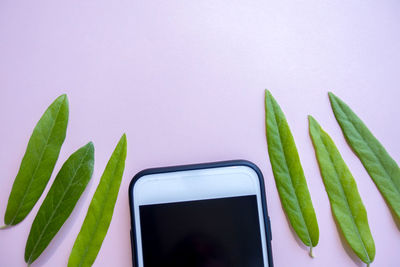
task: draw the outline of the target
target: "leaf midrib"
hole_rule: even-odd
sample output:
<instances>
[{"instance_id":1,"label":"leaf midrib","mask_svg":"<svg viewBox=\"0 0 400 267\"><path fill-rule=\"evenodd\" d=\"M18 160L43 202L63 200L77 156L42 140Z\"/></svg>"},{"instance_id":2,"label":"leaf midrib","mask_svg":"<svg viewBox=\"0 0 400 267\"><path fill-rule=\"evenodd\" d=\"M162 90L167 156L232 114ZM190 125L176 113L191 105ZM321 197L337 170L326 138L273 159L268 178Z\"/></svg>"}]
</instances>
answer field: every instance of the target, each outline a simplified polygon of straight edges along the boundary
<instances>
[{"instance_id":1,"label":"leaf midrib","mask_svg":"<svg viewBox=\"0 0 400 267\"><path fill-rule=\"evenodd\" d=\"M355 126L358 124L353 123L353 122L349 117L342 107L340 102L335 99L335 100L338 104L338 105L345 117L350 123L351 126L355 129L356 133L360 136L364 143L377 161L378 161L381 168L389 179L392 184L392 186L398 194L399 195L400 195L400 191L399 190L393 181L392 177L391 176L386 169L382 163L381 158L376 155L375 151L371 148L369 144L360 133L359 129ZM368 165L363 163L364 167L366 165ZM364 161L360 158L362 162ZM366 167L367 171L369 170Z\"/></svg>"},{"instance_id":2,"label":"leaf midrib","mask_svg":"<svg viewBox=\"0 0 400 267\"><path fill-rule=\"evenodd\" d=\"M346 207L351 215L351 220L353 224L355 227L357 234L357 236L361 242L363 246L363 249L368 259L368 263L371 263L371 260L365 246L364 242L361 237L361 235L358 228L356 222L355 224L354 216L350 208L347 196L344 191L344 189L342 183L340 179L339 173L330 153L329 152L327 148L328 147L326 142L325 142L323 137L322 139L320 134L320 140L321 140L328 155L330 161L334 167L335 172L336 176L339 181L341 193L342 193L345 199ZM319 129L320 131L322 130L320 129Z\"/></svg>"},{"instance_id":3,"label":"leaf midrib","mask_svg":"<svg viewBox=\"0 0 400 267\"><path fill-rule=\"evenodd\" d=\"M96 230L97 230L100 223L100 220L96 220L96 223L94 229L91 233L90 235L89 242L87 243L91 244L94 238ZM113 181L109 181L111 182L106 185L108 185L107 188L106 192L107 192L106 196L101 203L102 205L103 206L109 198L109 193L111 189L111 185L109 184ZM78 266L82 266L84 261L86 258L89 248L89 246L87 246L83 254L82 259L79 264ZM112 177L114 177L115 174L117 170L118 164L119 161L118 161L114 169ZM100 216L98 217L102 218L104 213L104 212L105 208L101 209ZM120 158L122 151L121 152L118 159L120 159ZM101 178L100 181L101 183Z\"/></svg>"},{"instance_id":4,"label":"leaf midrib","mask_svg":"<svg viewBox=\"0 0 400 267\"><path fill-rule=\"evenodd\" d=\"M35 169L30 179L28 186L24 192L23 198L22 199L19 203L18 207L10 223L11 226L18 214L18 213L22 206L27 195L27 193L31 187L35 176L37 171L39 168L40 163L47 148L49 144L49 140L53 132L56 122L58 119L60 112L61 109L64 103L62 102L60 105L58 111L57 109L57 114L55 119L53 120L52 124L51 129L49 132L49 134L46 139L46 143L44 147L41 152L38 162L36 165Z\"/></svg>"},{"instance_id":5,"label":"leaf midrib","mask_svg":"<svg viewBox=\"0 0 400 267\"><path fill-rule=\"evenodd\" d=\"M272 106L271 104L272 108L273 111L275 124L276 124L278 129L279 145L281 149L281 151L283 151L285 161L284 161L287 173L289 174L290 180L291 185L294 190L295 194L296 203L297 207L300 211L301 216L301 220L304 225L306 230L307 236L309 242L309 246L312 247L313 245L309 231L308 226L305 221L302 209L301 208L298 199L297 192L293 184L292 177L291 173L290 173L288 165L286 152L283 148L281 134L281 130L277 122L277 114L275 110L274 104L271 100Z\"/></svg>"},{"instance_id":6,"label":"leaf midrib","mask_svg":"<svg viewBox=\"0 0 400 267\"><path fill-rule=\"evenodd\" d=\"M63 201L67 191L68 191L75 178L78 171L81 167L83 164L90 149L87 148L85 154L81 159L78 166L75 171L71 180L70 178L69 181L66 191L65 189L60 200L57 204L55 208L52 212L51 215L47 221L44 228L43 227L41 233L39 236L38 240L32 250L29 257L28 262L30 262L30 260L36 249L41 240L41 239L46 231L46 230L55 214L56 214L59 207Z\"/></svg>"}]
</instances>

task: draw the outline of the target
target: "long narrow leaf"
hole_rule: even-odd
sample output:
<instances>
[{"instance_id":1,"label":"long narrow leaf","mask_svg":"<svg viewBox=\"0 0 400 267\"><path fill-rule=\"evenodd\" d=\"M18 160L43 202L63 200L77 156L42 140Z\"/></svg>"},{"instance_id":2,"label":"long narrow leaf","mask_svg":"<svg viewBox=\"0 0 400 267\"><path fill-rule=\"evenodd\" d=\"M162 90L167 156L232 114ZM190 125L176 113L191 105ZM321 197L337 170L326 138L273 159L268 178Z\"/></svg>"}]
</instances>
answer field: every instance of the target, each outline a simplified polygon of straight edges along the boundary
<instances>
[{"instance_id":1,"label":"long narrow leaf","mask_svg":"<svg viewBox=\"0 0 400 267\"><path fill-rule=\"evenodd\" d=\"M74 267L79 266L92 266L100 249L109 227L112 217L119 190L124 169L127 150L127 146L126 135L124 134L121 138L109 160L100 181L92 200L80 231L78 235L69 258L68 266Z\"/></svg>"},{"instance_id":2,"label":"long narrow leaf","mask_svg":"<svg viewBox=\"0 0 400 267\"><path fill-rule=\"evenodd\" d=\"M358 190L356 183L352 175L331 138L322 129L315 119L309 116L309 125L310 133L314 146L321 173L330 202L333 214L347 242L360 259L369 265L374 260L375 254L375 247L373 238L371 234L368 222L367 213L360 196Z\"/></svg>"},{"instance_id":3,"label":"long narrow leaf","mask_svg":"<svg viewBox=\"0 0 400 267\"><path fill-rule=\"evenodd\" d=\"M14 182L9 198L4 220L6 225L16 225L26 217L38 200L43 192L49 180L59 155L60 150L65 138L68 121L68 100L66 95L61 95L49 106L40 119L34 129L29 141L17 175Z\"/></svg>"},{"instance_id":4,"label":"long narrow leaf","mask_svg":"<svg viewBox=\"0 0 400 267\"><path fill-rule=\"evenodd\" d=\"M386 201L399 219L400 219L400 169L396 162L392 159L385 149L356 114L352 111L348 105L332 93L328 93L333 111L347 141L360 160Z\"/></svg>"},{"instance_id":5,"label":"long narrow leaf","mask_svg":"<svg viewBox=\"0 0 400 267\"><path fill-rule=\"evenodd\" d=\"M63 165L56 177L54 181L33 222L26 245L25 252L25 261L29 264L36 260L48 245L67 219L71 213L89 181L92 175L94 164L94 145L90 142L79 149L71 155Z\"/></svg>"},{"instance_id":6,"label":"long narrow leaf","mask_svg":"<svg viewBox=\"0 0 400 267\"><path fill-rule=\"evenodd\" d=\"M294 230L305 245L310 247L310 254L312 257L312 248L318 244L319 236L319 228L304 174L300 161L297 149L287 121L280 107L269 91L266 90L265 100L266 108L266 128L269 156L282 205Z\"/></svg>"}]
</instances>

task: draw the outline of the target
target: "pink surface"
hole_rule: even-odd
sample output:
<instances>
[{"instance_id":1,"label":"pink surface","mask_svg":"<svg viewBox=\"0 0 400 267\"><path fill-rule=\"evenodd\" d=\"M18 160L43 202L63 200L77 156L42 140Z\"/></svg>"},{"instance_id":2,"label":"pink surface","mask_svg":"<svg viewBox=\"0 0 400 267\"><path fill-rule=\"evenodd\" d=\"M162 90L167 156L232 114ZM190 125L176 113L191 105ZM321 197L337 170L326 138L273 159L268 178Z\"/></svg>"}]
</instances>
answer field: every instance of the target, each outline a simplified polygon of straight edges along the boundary
<instances>
[{"instance_id":1,"label":"pink surface","mask_svg":"<svg viewBox=\"0 0 400 267\"><path fill-rule=\"evenodd\" d=\"M71 249L105 165L122 132L128 133L128 154L126 168L112 223L94 266L131 266L129 230L128 185L132 176L143 168L243 158L255 162L264 174L273 234L272 246L275 266L364 266L342 242L335 225L308 134L306 115L312 114L333 138L354 176L368 213L369 222L376 245L376 258L373 266L399 266L400 234L383 199L361 164L346 143L331 111L326 92L330 89L352 106L396 160L400 159L399 127L400 39L400 6L399 1L266 1L224 1L220 0L188 1L169 0L127 1L84 0L78 1L33 1L1 0L0 5L0 124L0 217L4 215L9 193L33 127L49 103L62 93L67 93L70 101L70 121L65 142L51 180L69 154L91 139L96 147L96 164L93 178L70 218L45 252L32 266L65 266ZM289 227L281 207L267 154L264 124L264 88L270 89L285 111L298 147L320 226L320 243L315 249L316 259L310 258ZM0 266L24 266L24 247L31 224L44 195L24 221L12 229L0 231Z\"/></svg>"}]
</instances>

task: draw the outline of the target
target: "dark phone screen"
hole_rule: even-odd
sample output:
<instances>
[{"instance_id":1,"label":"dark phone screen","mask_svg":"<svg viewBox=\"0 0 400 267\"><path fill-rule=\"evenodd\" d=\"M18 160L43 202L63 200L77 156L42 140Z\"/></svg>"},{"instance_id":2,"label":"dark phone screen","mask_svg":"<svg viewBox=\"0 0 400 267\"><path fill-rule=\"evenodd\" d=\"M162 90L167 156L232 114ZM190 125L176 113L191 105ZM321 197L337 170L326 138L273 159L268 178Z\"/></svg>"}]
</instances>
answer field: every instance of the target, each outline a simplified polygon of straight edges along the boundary
<instances>
[{"instance_id":1,"label":"dark phone screen","mask_svg":"<svg viewBox=\"0 0 400 267\"><path fill-rule=\"evenodd\" d=\"M188 267L263 267L263 261L259 219L257 205L257 200L255 195L246 196L212 199L140 206L140 215L144 267L179 267L183 266Z\"/></svg>"}]
</instances>

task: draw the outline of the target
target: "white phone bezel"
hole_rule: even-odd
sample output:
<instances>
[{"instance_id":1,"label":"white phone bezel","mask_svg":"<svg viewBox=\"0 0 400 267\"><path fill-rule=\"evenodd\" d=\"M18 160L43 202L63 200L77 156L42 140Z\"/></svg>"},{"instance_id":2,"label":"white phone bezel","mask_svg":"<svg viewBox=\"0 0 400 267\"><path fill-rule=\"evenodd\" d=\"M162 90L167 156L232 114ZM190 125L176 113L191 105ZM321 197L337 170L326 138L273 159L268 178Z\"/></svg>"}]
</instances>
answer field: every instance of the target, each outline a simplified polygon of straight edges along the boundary
<instances>
[{"instance_id":1,"label":"white phone bezel","mask_svg":"<svg viewBox=\"0 0 400 267\"><path fill-rule=\"evenodd\" d=\"M132 209L134 221L132 227L135 227L135 238L134 238L137 255L137 267L143 267L143 258L141 236L140 217L139 206L143 205L158 204L186 201L200 200L240 196L251 195L256 195L259 219L264 266L269 267L268 252L265 224L265 215L263 211L262 192L259 178L254 169L248 166L240 165L236 166L227 166L189 170L180 170L168 172L154 173L146 174L142 176L134 183L129 192L133 199Z\"/></svg>"}]
</instances>

